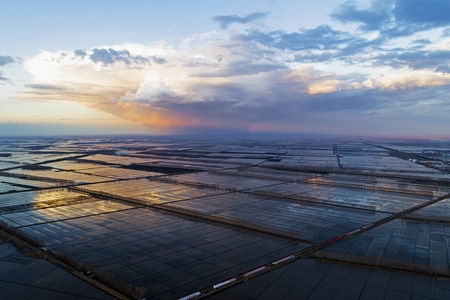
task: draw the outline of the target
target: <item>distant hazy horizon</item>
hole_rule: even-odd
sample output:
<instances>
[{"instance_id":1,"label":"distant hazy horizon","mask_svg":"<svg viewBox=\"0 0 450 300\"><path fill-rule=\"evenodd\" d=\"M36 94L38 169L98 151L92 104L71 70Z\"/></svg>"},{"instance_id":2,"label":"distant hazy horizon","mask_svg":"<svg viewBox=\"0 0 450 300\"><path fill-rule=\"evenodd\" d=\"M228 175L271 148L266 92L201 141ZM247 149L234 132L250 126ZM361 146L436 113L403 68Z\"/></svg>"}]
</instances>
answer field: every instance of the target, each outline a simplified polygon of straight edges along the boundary
<instances>
[{"instance_id":1,"label":"distant hazy horizon","mask_svg":"<svg viewBox=\"0 0 450 300\"><path fill-rule=\"evenodd\" d=\"M186 132L185 133L175 132L166 134L156 133L134 132L106 130L101 130L87 132L86 130L79 130L67 127L62 129L56 127L39 124L36 129L34 124L26 124L22 131L16 127L14 131L5 130L5 124L0 124L0 139L44 139L48 138L54 140L63 139L88 138L102 138L106 137L115 138L129 138L136 139L141 138L145 139L156 138L174 138L200 140L231 139L265 139L277 141L297 139L300 141L309 139L326 142L335 141L400 141L450 141L450 135L417 135L381 134L377 135L349 134L311 133L262 132L237 132L222 130L224 131Z\"/></svg>"}]
</instances>

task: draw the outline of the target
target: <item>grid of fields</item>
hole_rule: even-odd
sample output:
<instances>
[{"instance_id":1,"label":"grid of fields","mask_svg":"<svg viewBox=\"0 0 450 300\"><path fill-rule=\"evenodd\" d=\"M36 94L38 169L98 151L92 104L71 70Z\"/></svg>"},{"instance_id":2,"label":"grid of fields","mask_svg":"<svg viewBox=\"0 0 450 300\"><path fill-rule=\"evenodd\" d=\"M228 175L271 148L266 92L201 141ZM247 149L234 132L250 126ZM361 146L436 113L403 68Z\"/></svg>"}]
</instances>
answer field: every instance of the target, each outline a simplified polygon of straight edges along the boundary
<instances>
[{"instance_id":1,"label":"grid of fields","mask_svg":"<svg viewBox=\"0 0 450 300\"><path fill-rule=\"evenodd\" d=\"M318 259L359 266L404 271L430 276L450 277L450 222L449 203L450 183L449 174L435 166L446 162L425 163L410 157L418 151L417 146L408 152L407 146L387 143L375 144L336 141L312 143L300 140L275 141L229 140L218 142L164 138L129 138L107 143L99 137L85 140L43 140L3 142L0 159L0 220L4 227L13 228L37 241L57 259L64 256L82 264L86 264L128 284L145 288L145 297L153 299L179 298L200 291L209 291L218 283L247 274L251 270L260 270L285 257Z\"/></svg>"}]
</instances>

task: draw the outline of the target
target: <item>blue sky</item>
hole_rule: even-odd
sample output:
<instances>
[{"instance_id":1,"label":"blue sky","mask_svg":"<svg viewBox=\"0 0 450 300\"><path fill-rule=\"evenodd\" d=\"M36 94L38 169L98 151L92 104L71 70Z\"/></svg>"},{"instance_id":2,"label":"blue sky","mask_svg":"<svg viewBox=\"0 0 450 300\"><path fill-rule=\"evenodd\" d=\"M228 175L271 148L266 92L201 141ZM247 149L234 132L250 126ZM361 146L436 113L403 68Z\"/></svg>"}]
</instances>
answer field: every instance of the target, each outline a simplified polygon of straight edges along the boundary
<instances>
[{"instance_id":1,"label":"blue sky","mask_svg":"<svg viewBox=\"0 0 450 300\"><path fill-rule=\"evenodd\" d=\"M450 78L450 2L443 0L335 1L205 1L25 1L17 0L1 4L0 23L0 135L26 134L141 133L156 134L202 132L271 132L370 135L449 136L450 120L449 90Z\"/></svg>"}]
</instances>

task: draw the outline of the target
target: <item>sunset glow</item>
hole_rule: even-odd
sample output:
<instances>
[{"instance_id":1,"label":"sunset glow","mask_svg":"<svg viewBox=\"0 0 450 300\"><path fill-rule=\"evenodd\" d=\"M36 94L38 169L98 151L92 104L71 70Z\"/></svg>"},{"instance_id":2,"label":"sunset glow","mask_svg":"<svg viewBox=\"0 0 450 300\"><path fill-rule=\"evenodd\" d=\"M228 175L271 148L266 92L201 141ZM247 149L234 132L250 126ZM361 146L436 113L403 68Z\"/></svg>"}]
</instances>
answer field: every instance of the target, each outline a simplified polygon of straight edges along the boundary
<instances>
[{"instance_id":1,"label":"sunset glow","mask_svg":"<svg viewBox=\"0 0 450 300\"><path fill-rule=\"evenodd\" d=\"M2 20L1 33L8 44L0 51L0 134L13 134L1 128L14 128L13 124L46 125L50 133L65 134L58 127L84 126L78 133L104 132L99 126L124 126L122 132L158 134L195 131L280 132L349 134L448 135L450 108L449 104L450 16L437 13L450 10L449 1L435 0L425 6L418 0L392 0L380 5L375 1L317 1L313 4L294 1L254 1L245 2L229 1L185 3L180 1L157 2L153 1L133 1L134 5L101 1L90 3L88 13L83 2L75 7L72 3L53 5L52 1L21 1L4 4L2 9L8 17ZM17 133L26 134L17 125ZM62 102L67 110L61 113Z\"/></svg>"}]
</instances>

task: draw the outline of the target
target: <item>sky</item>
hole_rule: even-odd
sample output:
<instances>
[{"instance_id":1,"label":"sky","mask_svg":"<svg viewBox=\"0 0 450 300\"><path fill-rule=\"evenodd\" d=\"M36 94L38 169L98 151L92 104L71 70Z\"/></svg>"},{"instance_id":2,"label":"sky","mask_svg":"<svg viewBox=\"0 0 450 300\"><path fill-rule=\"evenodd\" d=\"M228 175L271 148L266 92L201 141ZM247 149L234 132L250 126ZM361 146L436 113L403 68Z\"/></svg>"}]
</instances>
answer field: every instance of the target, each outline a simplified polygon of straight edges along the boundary
<instances>
[{"instance_id":1,"label":"sky","mask_svg":"<svg viewBox=\"0 0 450 300\"><path fill-rule=\"evenodd\" d=\"M311 1L283 0L176 0L107 0L54 1L50 0L0 1L0 135L113 134L293 133L372 136L450 136L450 0L414 0L354 1L320 0Z\"/></svg>"}]
</instances>

